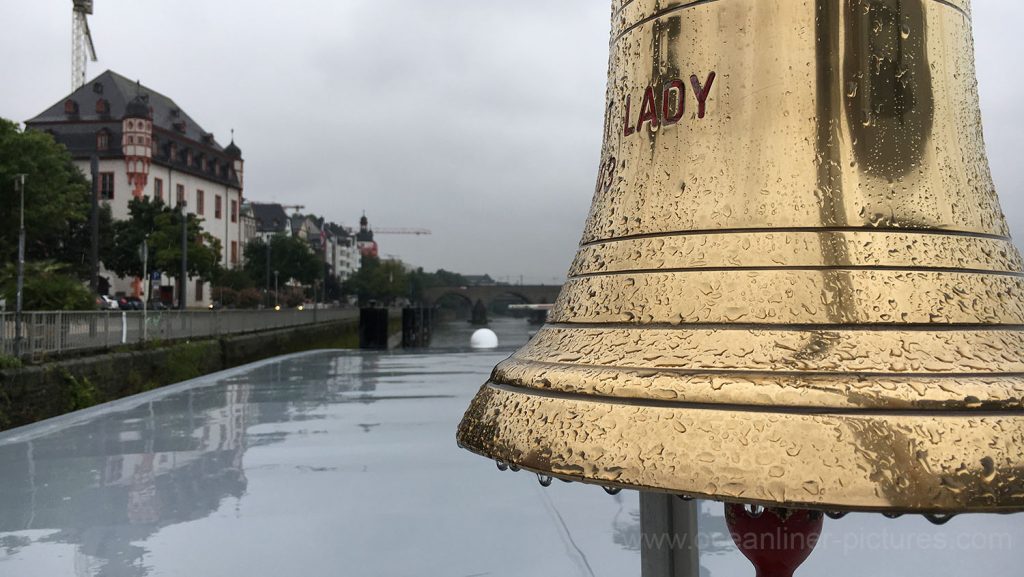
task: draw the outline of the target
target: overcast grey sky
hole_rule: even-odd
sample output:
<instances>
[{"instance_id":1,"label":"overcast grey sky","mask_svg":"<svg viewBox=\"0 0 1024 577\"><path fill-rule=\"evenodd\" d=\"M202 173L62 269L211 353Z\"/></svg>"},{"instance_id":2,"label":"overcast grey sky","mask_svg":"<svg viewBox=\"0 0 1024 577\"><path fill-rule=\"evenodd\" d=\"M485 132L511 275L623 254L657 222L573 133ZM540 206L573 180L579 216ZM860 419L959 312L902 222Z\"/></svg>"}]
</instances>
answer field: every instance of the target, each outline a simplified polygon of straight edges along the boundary
<instances>
[{"instance_id":1,"label":"overcast grey sky","mask_svg":"<svg viewBox=\"0 0 1024 577\"><path fill-rule=\"evenodd\" d=\"M109 68L167 94L225 145L232 127L246 160L246 196L251 200L303 204L311 211L353 226L364 209L375 226L431 228L433 237L380 236L381 251L416 265L535 282L560 282L576 249L590 201L598 161L608 46L609 0L338 0L322 1L216 0L98 0L91 22L100 61L90 65L89 78ZM1001 0L975 1L974 20L986 137L996 183L1015 238L1024 240L1024 203L1018 194L1024 181L1022 150L1024 75L1019 73L1024 3ZM0 0L0 78L0 116L23 122L64 97L69 91L71 0Z\"/></svg>"}]
</instances>

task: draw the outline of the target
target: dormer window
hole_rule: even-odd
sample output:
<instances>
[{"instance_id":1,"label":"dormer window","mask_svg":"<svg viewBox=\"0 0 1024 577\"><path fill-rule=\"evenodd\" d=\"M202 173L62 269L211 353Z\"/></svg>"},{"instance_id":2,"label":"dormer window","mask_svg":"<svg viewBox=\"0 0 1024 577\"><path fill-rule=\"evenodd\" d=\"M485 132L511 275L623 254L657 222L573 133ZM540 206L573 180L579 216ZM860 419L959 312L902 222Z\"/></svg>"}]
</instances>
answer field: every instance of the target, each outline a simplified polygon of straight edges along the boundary
<instances>
[{"instance_id":1,"label":"dormer window","mask_svg":"<svg viewBox=\"0 0 1024 577\"><path fill-rule=\"evenodd\" d=\"M173 124L174 129L179 132L184 133L186 132L186 125L185 121L178 121Z\"/></svg>"},{"instance_id":2,"label":"dormer window","mask_svg":"<svg viewBox=\"0 0 1024 577\"><path fill-rule=\"evenodd\" d=\"M169 150L169 157L171 161L178 161L178 152L176 143L170 143Z\"/></svg>"},{"instance_id":3,"label":"dormer window","mask_svg":"<svg viewBox=\"0 0 1024 577\"><path fill-rule=\"evenodd\" d=\"M203 135L202 139L204 144L212 144L213 142L213 135L209 133Z\"/></svg>"},{"instance_id":4,"label":"dormer window","mask_svg":"<svg viewBox=\"0 0 1024 577\"><path fill-rule=\"evenodd\" d=\"M110 135L106 128L97 132L96 139L96 147L98 151L105 151L109 150L109 145Z\"/></svg>"},{"instance_id":5,"label":"dormer window","mask_svg":"<svg viewBox=\"0 0 1024 577\"><path fill-rule=\"evenodd\" d=\"M104 85L100 82L97 82L93 83L92 88L93 92L97 94L103 94L104 90Z\"/></svg>"},{"instance_id":6,"label":"dormer window","mask_svg":"<svg viewBox=\"0 0 1024 577\"><path fill-rule=\"evenodd\" d=\"M193 152L190 148L186 153L186 163L188 166L192 166L194 162Z\"/></svg>"},{"instance_id":7,"label":"dormer window","mask_svg":"<svg viewBox=\"0 0 1024 577\"><path fill-rule=\"evenodd\" d=\"M65 114L70 115L77 115L79 111L78 103L75 100L69 99L65 101L64 108Z\"/></svg>"},{"instance_id":8,"label":"dormer window","mask_svg":"<svg viewBox=\"0 0 1024 577\"><path fill-rule=\"evenodd\" d=\"M101 115L110 115L110 102L103 98L101 98L96 101L96 112Z\"/></svg>"}]
</instances>

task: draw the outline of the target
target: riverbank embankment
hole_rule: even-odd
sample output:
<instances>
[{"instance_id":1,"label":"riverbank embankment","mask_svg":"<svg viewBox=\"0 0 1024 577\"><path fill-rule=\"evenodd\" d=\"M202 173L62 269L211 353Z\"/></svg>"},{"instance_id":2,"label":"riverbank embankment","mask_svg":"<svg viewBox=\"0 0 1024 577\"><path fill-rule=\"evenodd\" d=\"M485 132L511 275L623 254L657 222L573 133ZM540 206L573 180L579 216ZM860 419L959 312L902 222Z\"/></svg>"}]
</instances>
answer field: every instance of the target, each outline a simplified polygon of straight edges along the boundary
<instances>
[{"instance_id":1,"label":"riverbank embankment","mask_svg":"<svg viewBox=\"0 0 1024 577\"><path fill-rule=\"evenodd\" d=\"M284 354L319 349L353 349L359 347L359 319L351 319L281 329L198 340L163 343L155 342L75 358L0 370L0 430L16 427L248 363ZM388 325L392 343L401 342L401 316L392 314Z\"/></svg>"}]
</instances>

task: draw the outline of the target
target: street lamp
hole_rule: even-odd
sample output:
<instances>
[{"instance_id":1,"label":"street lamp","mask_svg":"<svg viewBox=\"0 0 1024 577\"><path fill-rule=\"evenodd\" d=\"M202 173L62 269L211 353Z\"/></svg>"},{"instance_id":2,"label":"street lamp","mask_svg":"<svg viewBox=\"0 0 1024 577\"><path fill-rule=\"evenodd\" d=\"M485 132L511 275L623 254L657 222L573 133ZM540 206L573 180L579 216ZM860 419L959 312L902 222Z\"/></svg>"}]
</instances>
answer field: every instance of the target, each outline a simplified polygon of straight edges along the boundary
<instances>
[{"instance_id":1,"label":"street lamp","mask_svg":"<svg viewBox=\"0 0 1024 577\"><path fill-rule=\"evenodd\" d=\"M266 267L265 292L267 299L264 304L265 306L269 306L270 281L271 267L271 263L272 245L271 241L272 237L266 237Z\"/></svg>"},{"instance_id":2,"label":"street lamp","mask_svg":"<svg viewBox=\"0 0 1024 577\"><path fill-rule=\"evenodd\" d=\"M148 340L148 302L151 290L148 268L148 233L144 238L140 250L143 266L142 298L143 300L143 322L142 339L144 343Z\"/></svg>"},{"instance_id":3,"label":"street lamp","mask_svg":"<svg viewBox=\"0 0 1024 577\"><path fill-rule=\"evenodd\" d=\"M279 273L278 269L273 271L274 277L274 292L275 310L280 310L279 302L278 289L278 279Z\"/></svg>"},{"instance_id":4,"label":"street lamp","mask_svg":"<svg viewBox=\"0 0 1024 577\"><path fill-rule=\"evenodd\" d=\"M22 346L22 322L23 300L24 271L26 236L24 220L24 193L26 174L21 173L15 176L18 187L20 199L20 204L18 252L16 291L15 342L15 356L20 358Z\"/></svg>"},{"instance_id":5,"label":"street lamp","mask_svg":"<svg viewBox=\"0 0 1024 577\"><path fill-rule=\"evenodd\" d=\"M186 210L187 202L185 199L181 199L178 204L182 222L181 241L181 250L182 254L181 263L179 289L179 310L185 311L187 304L187 286L188 232L188 222Z\"/></svg>"}]
</instances>

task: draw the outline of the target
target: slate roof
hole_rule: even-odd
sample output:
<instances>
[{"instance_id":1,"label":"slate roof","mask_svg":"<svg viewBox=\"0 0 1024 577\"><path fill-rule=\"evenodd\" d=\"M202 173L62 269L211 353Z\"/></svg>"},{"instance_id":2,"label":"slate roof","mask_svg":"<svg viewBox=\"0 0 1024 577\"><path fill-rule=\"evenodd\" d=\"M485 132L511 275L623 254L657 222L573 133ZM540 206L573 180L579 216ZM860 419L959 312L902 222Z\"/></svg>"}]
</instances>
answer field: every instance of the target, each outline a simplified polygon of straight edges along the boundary
<instances>
[{"instance_id":1,"label":"slate roof","mask_svg":"<svg viewBox=\"0 0 1024 577\"><path fill-rule=\"evenodd\" d=\"M251 203L253 214L257 224L257 231L260 233L277 233L290 234L290 219L281 204L277 204Z\"/></svg>"},{"instance_id":2,"label":"slate roof","mask_svg":"<svg viewBox=\"0 0 1024 577\"><path fill-rule=\"evenodd\" d=\"M202 143L219 152L225 151L214 139L204 143L204 138L209 134L172 99L146 86L142 85L115 72L107 70L26 123L28 125L44 123L65 123L71 119L65 112L65 102L70 99L78 103L79 113L73 117L76 122L90 122L119 121L124 117L128 104L140 93L147 100L152 112L152 119L155 127L181 134L191 140ZM109 113L97 112L96 102L101 98L109 102ZM179 131L175 124L184 122L184 132Z\"/></svg>"},{"instance_id":3,"label":"slate roof","mask_svg":"<svg viewBox=\"0 0 1024 577\"><path fill-rule=\"evenodd\" d=\"M235 146L229 151L220 146L212 134L208 133L170 98L144 85L108 70L25 123L29 129L45 131L51 134L57 142L66 146L74 159L86 159L95 154L102 158L122 158L122 119L129 113L134 116L141 112L140 101L145 103L153 122L153 163L198 176L208 180L240 188L241 182L234 169L233 160L240 157L241 151ZM98 131L107 131L109 144L106 150L96 150ZM70 100L76 104L77 111L69 114L64 106ZM105 106L97 106L101 99L105 102Z\"/></svg>"}]
</instances>

